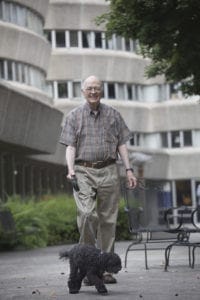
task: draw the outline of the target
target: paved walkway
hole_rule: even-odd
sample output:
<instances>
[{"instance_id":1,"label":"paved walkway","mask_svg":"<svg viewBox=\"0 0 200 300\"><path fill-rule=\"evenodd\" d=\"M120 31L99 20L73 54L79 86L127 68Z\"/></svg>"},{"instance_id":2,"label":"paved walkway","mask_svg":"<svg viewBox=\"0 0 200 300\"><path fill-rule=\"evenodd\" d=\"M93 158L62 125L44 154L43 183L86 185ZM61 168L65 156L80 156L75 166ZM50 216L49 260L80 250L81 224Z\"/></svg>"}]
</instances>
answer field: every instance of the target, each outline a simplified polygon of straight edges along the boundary
<instances>
[{"instance_id":1,"label":"paved walkway","mask_svg":"<svg viewBox=\"0 0 200 300\"><path fill-rule=\"evenodd\" d=\"M68 262L62 261L58 259L58 252L66 246L58 246L26 251L18 251L14 252L0 253L0 300L54 300L79 300L102 299L103 296L110 300L170 300L174 299L189 300L200 300L200 249L196 249L196 262L194 270L188 267L187 249L183 247L177 247L172 250L169 271L164 273L164 254L163 250L150 251L148 256L149 270L146 270L144 266L144 255L143 251L130 252L128 256L128 262L126 270L123 268L116 276L118 283L113 285L107 285L109 293L105 296L97 294L95 288L83 286L79 294L72 295L68 293L67 280L69 269ZM116 242L116 252L121 256L123 263L125 251L129 242Z\"/></svg>"}]
</instances>

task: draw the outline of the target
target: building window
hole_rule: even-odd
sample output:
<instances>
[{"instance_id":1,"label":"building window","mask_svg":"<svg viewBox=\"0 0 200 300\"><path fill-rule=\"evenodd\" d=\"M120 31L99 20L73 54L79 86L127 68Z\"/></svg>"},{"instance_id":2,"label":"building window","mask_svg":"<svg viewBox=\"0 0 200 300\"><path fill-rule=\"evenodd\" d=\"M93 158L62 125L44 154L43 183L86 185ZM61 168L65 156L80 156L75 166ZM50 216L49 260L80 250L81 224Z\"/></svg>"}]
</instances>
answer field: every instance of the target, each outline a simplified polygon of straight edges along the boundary
<instances>
[{"instance_id":1,"label":"building window","mask_svg":"<svg viewBox=\"0 0 200 300\"><path fill-rule=\"evenodd\" d=\"M181 146L180 135L179 131L172 131L171 134L172 148L180 147Z\"/></svg>"},{"instance_id":2,"label":"building window","mask_svg":"<svg viewBox=\"0 0 200 300\"><path fill-rule=\"evenodd\" d=\"M91 46L91 36L90 32L86 31L83 31L82 34L82 44L83 48L90 48Z\"/></svg>"},{"instance_id":3,"label":"building window","mask_svg":"<svg viewBox=\"0 0 200 300\"><path fill-rule=\"evenodd\" d=\"M113 50L114 48L113 38L109 38L111 39L106 39L106 49Z\"/></svg>"},{"instance_id":4,"label":"building window","mask_svg":"<svg viewBox=\"0 0 200 300\"><path fill-rule=\"evenodd\" d=\"M43 24L44 26L43 18L34 11L33 11L29 8L13 2L5 1L0 1L0 17L3 21L8 22L15 24L19 26L25 27L41 35L43 35Z\"/></svg>"},{"instance_id":5,"label":"building window","mask_svg":"<svg viewBox=\"0 0 200 300\"><path fill-rule=\"evenodd\" d=\"M140 134L138 133L132 133L131 137L129 141L131 146L139 146L140 144Z\"/></svg>"},{"instance_id":6,"label":"building window","mask_svg":"<svg viewBox=\"0 0 200 300\"><path fill-rule=\"evenodd\" d=\"M58 98L68 98L68 87L66 82L58 82Z\"/></svg>"},{"instance_id":7,"label":"building window","mask_svg":"<svg viewBox=\"0 0 200 300\"><path fill-rule=\"evenodd\" d=\"M130 42L130 40L129 39L125 39L125 50L127 51L131 51Z\"/></svg>"},{"instance_id":8,"label":"building window","mask_svg":"<svg viewBox=\"0 0 200 300\"><path fill-rule=\"evenodd\" d=\"M132 100L133 99L132 86L133 85L127 84L127 98L128 100Z\"/></svg>"},{"instance_id":9,"label":"building window","mask_svg":"<svg viewBox=\"0 0 200 300\"><path fill-rule=\"evenodd\" d=\"M116 49L118 50L122 50L122 38L120 36L116 36Z\"/></svg>"},{"instance_id":10,"label":"building window","mask_svg":"<svg viewBox=\"0 0 200 300\"><path fill-rule=\"evenodd\" d=\"M56 31L56 47L64 47L66 46L65 39L65 31Z\"/></svg>"},{"instance_id":11,"label":"building window","mask_svg":"<svg viewBox=\"0 0 200 300\"><path fill-rule=\"evenodd\" d=\"M0 77L1 79L5 78L4 71L4 61L0 59Z\"/></svg>"},{"instance_id":12,"label":"building window","mask_svg":"<svg viewBox=\"0 0 200 300\"><path fill-rule=\"evenodd\" d=\"M121 100L124 99L125 99L125 97L124 84L122 83L118 83L117 87L118 85L118 94L117 98Z\"/></svg>"},{"instance_id":13,"label":"building window","mask_svg":"<svg viewBox=\"0 0 200 300\"><path fill-rule=\"evenodd\" d=\"M184 146L192 146L192 132L190 131L183 131L183 140Z\"/></svg>"},{"instance_id":14,"label":"building window","mask_svg":"<svg viewBox=\"0 0 200 300\"><path fill-rule=\"evenodd\" d=\"M95 32L95 48L102 48L102 39L101 32Z\"/></svg>"},{"instance_id":15,"label":"building window","mask_svg":"<svg viewBox=\"0 0 200 300\"><path fill-rule=\"evenodd\" d=\"M115 91L115 84L113 83L108 83L108 98L111 99L115 99L116 98Z\"/></svg>"},{"instance_id":16,"label":"building window","mask_svg":"<svg viewBox=\"0 0 200 300\"><path fill-rule=\"evenodd\" d=\"M22 63L9 60L0 60L0 78L7 80L17 81L18 82L33 86L45 92L46 92L45 74L38 69L27 64Z\"/></svg>"},{"instance_id":17,"label":"building window","mask_svg":"<svg viewBox=\"0 0 200 300\"><path fill-rule=\"evenodd\" d=\"M190 180L177 180L176 183L176 192L177 204L178 206L182 206L187 205L185 206L190 206L192 205L191 188L191 184Z\"/></svg>"},{"instance_id":18,"label":"building window","mask_svg":"<svg viewBox=\"0 0 200 300\"><path fill-rule=\"evenodd\" d=\"M80 98L81 96L81 82L73 82L73 97L76 98Z\"/></svg>"},{"instance_id":19,"label":"building window","mask_svg":"<svg viewBox=\"0 0 200 300\"><path fill-rule=\"evenodd\" d=\"M70 42L70 47L78 47L78 31L71 31L69 32Z\"/></svg>"},{"instance_id":20,"label":"building window","mask_svg":"<svg viewBox=\"0 0 200 300\"><path fill-rule=\"evenodd\" d=\"M1 0L0 2L0 19L3 19L3 9L2 5L3 5Z\"/></svg>"},{"instance_id":21,"label":"building window","mask_svg":"<svg viewBox=\"0 0 200 300\"><path fill-rule=\"evenodd\" d=\"M73 47L92 48L96 48L125 51L133 51L133 47L134 41L127 39L126 40L120 36L112 35L113 36L109 39L106 38L105 32L83 31L71 30L65 32L68 33L69 33L69 46L68 43L68 37L66 42L66 40L65 33L64 31L59 30L57 31L53 31L55 32L56 40L56 47L69 47L67 46ZM53 44L51 36L52 31L45 30L45 34L47 39ZM24 23L25 18L23 18L23 14L20 10L21 19L21 23L25 24Z\"/></svg>"},{"instance_id":22,"label":"building window","mask_svg":"<svg viewBox=\"0 0 200 300\"><path fill-rule=\"evenodd\" d=\"M7 78L9 80L13 80L12 64L12 62L11 61L7 61L7 73L8 71Z\"/></svg>"},{"instance_id":23,"label":"building window","mask_svg":"<svg viewBox=\"0 0 200 300\"><path fill-rule=\"evenodd\" d=\"M161 141L162 147L167 148L168 146L168 137L167 132L162 132L161 135Z\"/></svg>"}]
</instances>

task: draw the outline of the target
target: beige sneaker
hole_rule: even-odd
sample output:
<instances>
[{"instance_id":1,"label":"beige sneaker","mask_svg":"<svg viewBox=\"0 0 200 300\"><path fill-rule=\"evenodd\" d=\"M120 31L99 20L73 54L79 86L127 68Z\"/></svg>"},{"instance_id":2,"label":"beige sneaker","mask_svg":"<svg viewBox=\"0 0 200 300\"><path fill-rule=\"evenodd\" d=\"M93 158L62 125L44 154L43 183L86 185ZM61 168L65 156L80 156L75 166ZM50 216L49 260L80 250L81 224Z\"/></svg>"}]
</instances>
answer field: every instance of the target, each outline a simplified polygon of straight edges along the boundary
<instances>
[{"instance_id":1,"label":"beige sneaker","mask_svg":"<svg viewBox=\"0 0 200 300\"><path fill-rule=\"evenodd\" d=\"M113 277L113 275L109 273L105 273L103 276L103 280L105 284L113 284L117 283L117 281L115 277Z\"/></svg>"}]
</instances>

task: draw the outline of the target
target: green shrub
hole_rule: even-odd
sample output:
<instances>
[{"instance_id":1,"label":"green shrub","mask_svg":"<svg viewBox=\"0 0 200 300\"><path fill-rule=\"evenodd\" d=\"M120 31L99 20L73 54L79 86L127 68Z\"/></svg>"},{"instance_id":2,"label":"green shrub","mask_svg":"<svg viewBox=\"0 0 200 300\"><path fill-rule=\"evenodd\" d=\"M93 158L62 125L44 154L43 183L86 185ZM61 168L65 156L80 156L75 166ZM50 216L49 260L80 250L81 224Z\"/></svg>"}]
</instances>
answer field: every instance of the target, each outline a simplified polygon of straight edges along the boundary
<instances>
[{"instance_id":1,"label":"green shrub","mask_svg":"<svg viewBox=\"0 0 200 300\"><path fill-rule=\"evenodd\" d=\"M49 200L45 200L41 201L38 205L39 210L43 211L45 217L48 221L47 229L49 234L48 237L48 245L52 245L64 243L77 242L79 237L76 221L76 208L75 203L73 198L65 195L56 196Z\"/></svg>"},{"instance_id":2,"label":"green shrub","mask_svg":"<svg viewBox=\"0 0 200 300\"><path fill-rule=\"evenodd\" d=\"M12 238L8 243L14 243L14 246L18 248L29 248L44 247L50 245L54 245L78 242L79 236L76 220L76 205L73 196L63 195L49 195L43 196L40 200L36 201L32 199L23 200L17 196L11 197L4 206L4 209L11 211L15 222L16 232L16 237L15 242ZM122 200L120 202L116 236L116 240L129 240L131 237L128 229L128 225L126 213L124 211L124 204ZM3 234L2 229L0 227L0 238ZM4 235L4 241L6 245L6 235ZM0 245L0 249L2 249L1 244Z\"/></svg>"},{"instance_id":3,"label":"green shrub","mask_svg":"<svg viewBox=\"0 0 200 300\"><path fill-rule=\"evenodd\" d=\"M119 210L117 223L116 232L116 240L118 241L129 240L131 239L131 235L129 231L128 219L126 213L124 209L124 201L122 198L119 205Z\"/></svg>"},{"instance_id":4,"label":"green shrub","mask_svg":"<svg viewBox=\"0 0 200 300\"><path fill-rule=\"evenodd\" d=\"M23 202L20 198L15 196L15 197L10 198L7 202L5 206L12 212L15 223L16 231L16 246L24 248L30 248L43 247L47 245L47 240L48 234L46 226L47 226L47 222L45 218L42 211L36 211L36 203L32 200L25 202Z\"/></svg>"}]
</instances>

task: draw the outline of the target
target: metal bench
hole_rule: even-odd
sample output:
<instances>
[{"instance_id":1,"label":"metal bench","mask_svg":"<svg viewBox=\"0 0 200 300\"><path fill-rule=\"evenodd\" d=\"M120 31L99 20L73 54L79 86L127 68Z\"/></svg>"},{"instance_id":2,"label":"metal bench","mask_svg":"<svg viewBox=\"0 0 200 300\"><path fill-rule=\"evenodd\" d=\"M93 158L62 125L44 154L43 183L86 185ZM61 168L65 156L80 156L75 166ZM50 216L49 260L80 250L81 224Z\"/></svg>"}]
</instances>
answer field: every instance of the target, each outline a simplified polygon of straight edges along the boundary
<instances>
[{"instance_id":1,"label":"metal bench","mask_svg":"<svg viewBox=\"0 0 200 300\"><path fill-rule=\"evenodd\" d=\"M140 182L136 189L124 188L125 210L128 218L129 230L132 235L133 240L126 249L125 258L125 267L127 267L128 252L133 251L144 251L145 263L145 268L148 269L148 251L161 249L165 251L165 269L166 271L169 264L170 253L173 246L179 246L183 245L188 247L188 253L189 265L193 268L195 260L195 251L199 244L190 242L190 233L196 232L200 231L195 221L197 218L197 209L193 210L188 207L172 207L172 203L163 198L165 195L162 186L159 186L155 183L151 183L146 185ZM187 213L187 227L185 222L186 218L186 211Z\"/></svg>"},{"instance_id":2,"label":"metal bench","mask_svg":"<svg viewBox=\"0 0 200 300\"><path fill-rule=\"evenodd\" d=\"M177 215L179 215L180 223L179 229L178 231L176 240L168 245L165 250L165 270L166 272L169 265L170 254L173 247L176 246L187 247L188 249L189 262L189 266L194 269L195 261L195 250L200 247L200 242L192 241L190 237L192 233L200 233L200 228L198 225L198 220L200 220L200 207L192 208L188 206L181 206L176 208L177 212ZM174 211L171 209L169 209L168 213L172 213Z\"/></svg>"}]
</instances>

